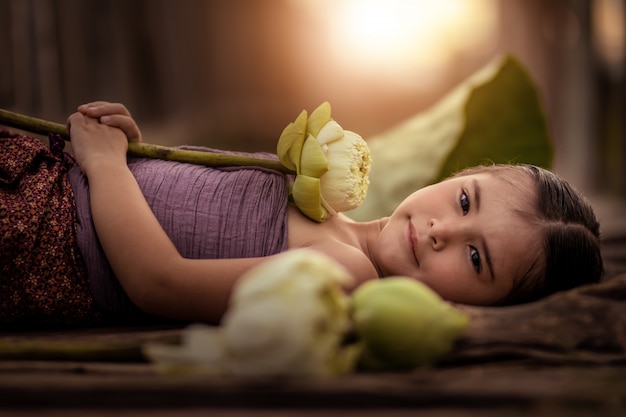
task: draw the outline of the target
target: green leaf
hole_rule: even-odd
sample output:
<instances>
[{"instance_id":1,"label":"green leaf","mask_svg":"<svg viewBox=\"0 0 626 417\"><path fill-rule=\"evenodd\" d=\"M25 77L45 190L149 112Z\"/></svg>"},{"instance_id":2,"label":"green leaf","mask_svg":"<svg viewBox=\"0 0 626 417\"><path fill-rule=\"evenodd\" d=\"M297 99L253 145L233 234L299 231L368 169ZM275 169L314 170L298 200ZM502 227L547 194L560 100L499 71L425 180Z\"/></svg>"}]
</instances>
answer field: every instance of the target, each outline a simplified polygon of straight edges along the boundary
<instances>
[{"instance_id":1,"label":"green leaf","mask_svg":"<svg viewBox=\"0 0 626 417\"><path fill-rule=\"evenodd\" d=\"M527 163L549 168L552 162L553 152L546 121L534 83L522 65L514 58L509 56L504 59L500 69L490 82L477 86L469 96L465 106L465 125L457 144L443 164L437 180L440 180L464 168L486 163Z\"/></svg>"}]
</instances>

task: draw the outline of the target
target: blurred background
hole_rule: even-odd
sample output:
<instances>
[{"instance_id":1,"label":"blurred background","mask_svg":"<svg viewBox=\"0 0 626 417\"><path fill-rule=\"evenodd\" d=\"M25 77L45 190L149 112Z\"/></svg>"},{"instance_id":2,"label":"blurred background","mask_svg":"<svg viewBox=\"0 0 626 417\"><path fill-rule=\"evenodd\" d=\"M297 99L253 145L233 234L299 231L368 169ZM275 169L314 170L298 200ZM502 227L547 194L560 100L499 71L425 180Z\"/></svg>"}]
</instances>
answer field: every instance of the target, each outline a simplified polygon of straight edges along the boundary
<instances>
[{"instance_id":1,"label":"blurred background","mask_svg":"<svg viewBox=\"0 0 626 417\"><path fill-rule=\"evenodd\" d=\"M625 0L175 0L0 0L0 60L0 107L62 123L78 104L98 99L125 103L142 127L146 142L168 145L197 144L233 150L273 151L280 132L303 109L311 110L326 99L333 105L333 117L346 128L367 137L385 130L433 104L457 84L498 54L511 53L524 63L537 83L556 149L554 169L586 192L621 198L626 197L626 89L624 85L626 44Z\"/></svg>"}]
</instances>

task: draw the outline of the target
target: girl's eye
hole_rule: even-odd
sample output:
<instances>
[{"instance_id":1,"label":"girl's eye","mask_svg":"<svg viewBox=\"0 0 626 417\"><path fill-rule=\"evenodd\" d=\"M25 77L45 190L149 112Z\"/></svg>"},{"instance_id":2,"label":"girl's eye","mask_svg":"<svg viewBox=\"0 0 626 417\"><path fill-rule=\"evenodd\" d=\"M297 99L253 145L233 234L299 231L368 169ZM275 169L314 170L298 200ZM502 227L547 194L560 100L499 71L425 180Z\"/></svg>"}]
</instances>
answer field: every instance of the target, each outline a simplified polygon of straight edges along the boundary
<instances>
[{"instance_id":1,"label":"girl's eye","mask_svg":"<svg viewBox=\"0 0 626 417\"><path fill-rule=\"evenodd\" d=\"M462 190L462 193L460 197L460 204L463 214L463 215L467 215L470 209L470 201L468 196L466 192Z\"/></svg>"},{"instance_id":2,"label":"girl's eye","mask_svg":"<svg viewBox=\"0 0 626 417\"><path fill-rule=\"evenodd\" d=\"M480 254L476 248L471 246L470 247L470 259L473 267L478 274L482 271L482 263Z\"/></svg>"}]
</instances>

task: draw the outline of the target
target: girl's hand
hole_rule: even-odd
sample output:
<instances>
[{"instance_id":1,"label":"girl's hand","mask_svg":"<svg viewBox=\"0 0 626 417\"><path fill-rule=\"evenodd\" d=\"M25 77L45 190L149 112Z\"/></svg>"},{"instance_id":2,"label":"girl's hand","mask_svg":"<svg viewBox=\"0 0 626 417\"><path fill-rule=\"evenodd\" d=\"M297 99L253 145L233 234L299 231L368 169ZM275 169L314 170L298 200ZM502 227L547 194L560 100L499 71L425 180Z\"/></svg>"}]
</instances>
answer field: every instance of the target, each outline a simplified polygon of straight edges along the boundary
<instances>
[{"instance_id":1,"label":"girl's hand","mask_svg":"<svg viewBox=\"0 0 626 417\"><path fill-rule=\"evenodd\" d=\"M123 131L130 142L141 142L142 139L140 130L127 108L123 104L117 103L111 103L103 101L97 101L84 104L78 107L79 112L94 119L98 119L100 123L108 126L115 127Z\"/></svg>"},{"instance_id":2,"label":"girl's hand","mask_svg":"<svg viewBox=\"0 0 626 417\"><path fill-rule=\"evenodd\" d=\"M77 162L85 174L88 176L96 169L104 164L110 166L110 164L122 164L126 167L126 155L128 147L128 142L125 132L115 127L108 126L91 117L86 116L79 111L69 116L67 123L67 129L71 139L72 149Z\"/></svg>"}]
</instances>

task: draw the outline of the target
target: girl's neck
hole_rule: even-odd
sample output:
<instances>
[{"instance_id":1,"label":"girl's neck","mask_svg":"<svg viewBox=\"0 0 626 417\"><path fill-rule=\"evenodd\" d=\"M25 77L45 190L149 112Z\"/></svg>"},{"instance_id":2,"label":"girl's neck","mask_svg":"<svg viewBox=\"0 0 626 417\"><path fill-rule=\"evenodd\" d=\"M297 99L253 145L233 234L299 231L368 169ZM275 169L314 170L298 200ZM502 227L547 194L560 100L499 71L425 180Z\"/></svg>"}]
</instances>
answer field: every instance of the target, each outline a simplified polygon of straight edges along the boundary
<instances>
[{"instance_id":1,"label":"girl's neck","mask_svg":"<svg viewBox=\"0 0 626 417\"><path fill-rule=\"evenodd\" d=\"M352 244L364 253L368 258L380 276L381 272L377 264L377 248L379 236L388 219L387 217L365 222L355 222L347 218L344 220L354 239Z\"/></svg>"}]
</instances>

